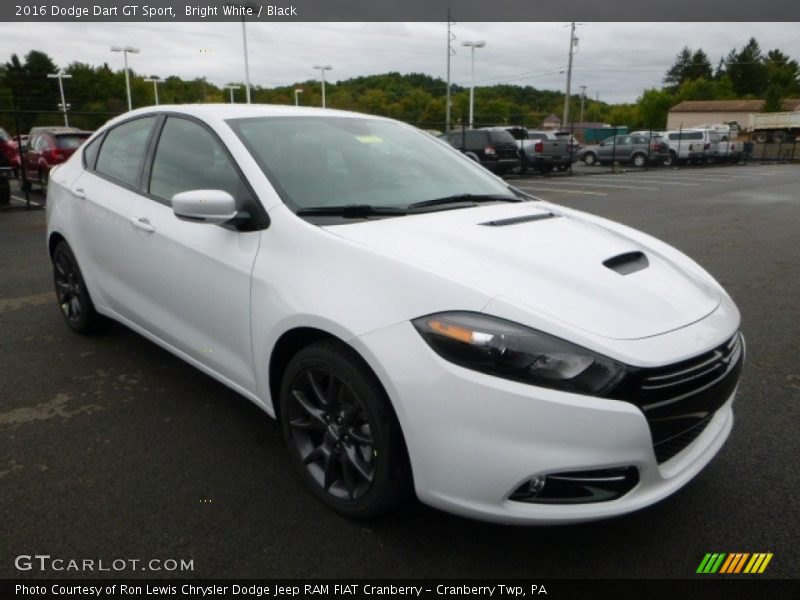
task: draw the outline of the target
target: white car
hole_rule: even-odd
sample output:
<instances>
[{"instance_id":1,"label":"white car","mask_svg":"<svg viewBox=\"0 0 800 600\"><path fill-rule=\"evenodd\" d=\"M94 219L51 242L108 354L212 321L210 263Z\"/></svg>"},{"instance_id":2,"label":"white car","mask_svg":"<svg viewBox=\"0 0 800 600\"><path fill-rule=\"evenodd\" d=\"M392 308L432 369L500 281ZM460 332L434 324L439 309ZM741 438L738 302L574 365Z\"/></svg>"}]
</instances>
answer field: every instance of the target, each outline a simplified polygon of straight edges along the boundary
<instances>
[{"instance_id":1,"label":"white car","mask_svg":"<svg viewBox=\"0 0 800 600\"><path fill-rule=\"evenodd\" d=\"M69 326L79 334L93 330L106 318L117 320L238 392L280 420L293 463L313 493L331 508L350 516L374 516L395 506L413 491L425 503L453 513L496 522L527 524L585 521L626 513L652 504L680 489L712 459L728 437L733 421L732 405L744 356L739 313L729 296L707 272L675 249L628 227L524 195L459 153L410 126L388 119L330 110L276 106L198 105L150 107L113 119L52 174L47 203L47 236L60 306Z\"/></svg>"}]
</instances>

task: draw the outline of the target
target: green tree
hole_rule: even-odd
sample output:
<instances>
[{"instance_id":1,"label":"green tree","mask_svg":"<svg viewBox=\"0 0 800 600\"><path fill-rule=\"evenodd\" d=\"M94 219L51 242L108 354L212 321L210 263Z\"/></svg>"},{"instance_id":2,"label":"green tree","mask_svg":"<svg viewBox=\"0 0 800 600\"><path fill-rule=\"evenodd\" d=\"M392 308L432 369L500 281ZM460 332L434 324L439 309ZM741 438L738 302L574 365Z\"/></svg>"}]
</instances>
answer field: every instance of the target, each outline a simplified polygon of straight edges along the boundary
<instances>
[{"instance_id":1,"label":"green tree","mask_svg":"<svg viewBox=\"0 0 800 600\"><path fill-rule=\"evenodd\" d=\"M708 57L701 48L693 52L689 47L684 47L676 57L675 63L668 70L664 79L665 84L672 88L676 88L683 84L687 80L703 78L708 79L712 78L712 68Z\"/></svg>"},{"instance_id":2,"label":"green tree","mask_svg":"<svg viewBox=\"0 0 800 600\"><path fill-rule=\"evenodd\" d=\"M639 112L639 116L645 128L656 129L666 128L666 126L669 109L676 103L673 94L667 90L658 90L653 88L645 91L637 101Z\"/></svg>"},{"instance_id":3,"label":"green tree","mask_svg":"<svg viewBox=\"0 0 800 600\"><path fill-rule=\"evenodd\" d=\"M768 76L767 69L764 63L760 47L755 38L751 38L745 46L738 53L733 49L727 59L726 72L730 78L735 92L740 97L761 97L766 91Z\"/></svg>"},{"instance_id":4,"label":"green tree","mask_svg":"<svg viewBox=\"0 0 800 600\"><path fill-rule=\"evenodd\" d=\"M781 96L782 88L778 85L774 83L769 86L765 95L765 99L764 112L770 113L771 112L778 112L782 111L782 98Z\"/></svg>"}]
</instances>

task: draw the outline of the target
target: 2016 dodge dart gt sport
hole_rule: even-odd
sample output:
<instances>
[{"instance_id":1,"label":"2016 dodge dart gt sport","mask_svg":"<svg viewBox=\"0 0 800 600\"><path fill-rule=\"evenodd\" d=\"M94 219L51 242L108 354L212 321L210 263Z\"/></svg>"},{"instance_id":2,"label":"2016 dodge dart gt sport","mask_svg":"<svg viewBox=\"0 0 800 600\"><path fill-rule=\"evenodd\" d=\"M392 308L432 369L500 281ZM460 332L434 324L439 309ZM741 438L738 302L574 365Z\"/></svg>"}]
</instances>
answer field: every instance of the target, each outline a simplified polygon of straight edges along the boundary
<instances>
[{"instance_id":1,"label":"2016 dodge dart gt sport","mask_svg":"<svg viewBox=\"0 0 800 600\"><path fill-rule=\"evenodd\" d=\"M678 490L709 462L727 439L733 423L732 405L744 357L739 312L727 294L706 271L675 249L631 228L527 196L428 134L392 120L329 110L272 106L159 106L127 113L104 126L50 178L47 240L59 304L69 327L88 334L108 318L119 321L255 402L281 423L291 459L312 493L331 508L350 516L374 516L395 507L413 492L425 503L460 515L500 522L526 524L583 521L621 514L647 506Z\"/></svg>"}]
</instances>

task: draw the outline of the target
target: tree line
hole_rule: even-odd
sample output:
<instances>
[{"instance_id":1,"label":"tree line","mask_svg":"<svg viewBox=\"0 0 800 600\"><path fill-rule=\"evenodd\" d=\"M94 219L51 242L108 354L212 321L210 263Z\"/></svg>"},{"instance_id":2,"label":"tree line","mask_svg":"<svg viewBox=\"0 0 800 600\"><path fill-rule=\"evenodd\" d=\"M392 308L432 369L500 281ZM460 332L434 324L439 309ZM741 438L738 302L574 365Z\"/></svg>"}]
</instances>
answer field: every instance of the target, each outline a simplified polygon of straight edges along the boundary
<instances>
[{"instance_id":1,"label":"tree line","mask_svg":"<svg viewBox=\"0 0 800 600\"><path fill-rule=\"evenodd\" d=\"M589 98L585 100L584 120L640 128L665 128L669 108L684 100L715 100L765 98L767 111L780 110L782 98L800 97L800 65L778 48L764 52L752 37L741 49L734 48L713 67L707 54L701 49L683 48L665 74L662 88L646 89L634 104L610 104ZM328 83L325 88L327 107L387 116L430 129L444 130L446 107L446 83L442 79L419 73L404 74L391 72ZM32 50L22 58L15 54L0 67L0 125L9 131L28 131L31 126L62 123L57 111L60 101L58 82L46 76L59 71L56 63L44 52ZM63 69L72 78L63 80L70 114L70 124L87 129L95 129L112 116L127 111L124 71L112 69L107 63L98 66L74 61ZM538 127L548 114L561 115L564 102L563 92L507 84L477 87L475 91L475 119L477 125L511 124ZM229 102L229 91L200 78L189 80L170 75L158 87L160 103ZM294 89L302 89L300 104L321 106L321 87L319 81L307 80L270 88L257 85L251 87L251 98L254 103L294 104ZM154 104L153 84L145 81L146 75L131 71L131 93L134 108ZM468 112L468 89L452 84L452 126L465 122ZM579 118L581 98L572 94L570 114ZM237 102L244 102L244 83L230 82L241 87L235 93Z\"/></svg>"},{"instance_id":2,"label":"tree line","mask_svg":"<svg viewBox=\"0 0 800 600\"><path fill-rule=\"evenodd\" d=\"M636 127L658 129L666 126L668 110L680 102L691 100L716 100L765 99L765 112L777 112L782 110L782 100L800 97L800 64L777 48L764 53L755 38L751 38L741 49L734 48L713 67L708 55L701 49L683 48L665 74L662 88L646 89L634 104L618 105L614 108L619 123L629 123Z\"/></svg>"}]
</instances>

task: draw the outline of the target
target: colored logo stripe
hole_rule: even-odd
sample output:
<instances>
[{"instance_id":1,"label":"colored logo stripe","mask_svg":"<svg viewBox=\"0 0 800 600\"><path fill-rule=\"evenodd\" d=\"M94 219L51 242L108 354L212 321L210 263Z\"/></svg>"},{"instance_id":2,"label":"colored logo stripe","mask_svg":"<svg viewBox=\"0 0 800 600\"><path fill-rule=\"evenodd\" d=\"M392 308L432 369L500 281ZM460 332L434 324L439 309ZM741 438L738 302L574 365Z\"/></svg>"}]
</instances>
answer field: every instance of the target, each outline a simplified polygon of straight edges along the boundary
<instances>
[{"instance_id":1,"label":"colored logo stripe","mask_svg":"<svg viewBox=\"0 0 800 600\"><path fill-rule=\"evenodd\" d=\"M773 556L773 553L706 553L696 571L699 574L738 574L742 573L749 574L757 574L764 573Z\"/></svg>"}]
</instances>

